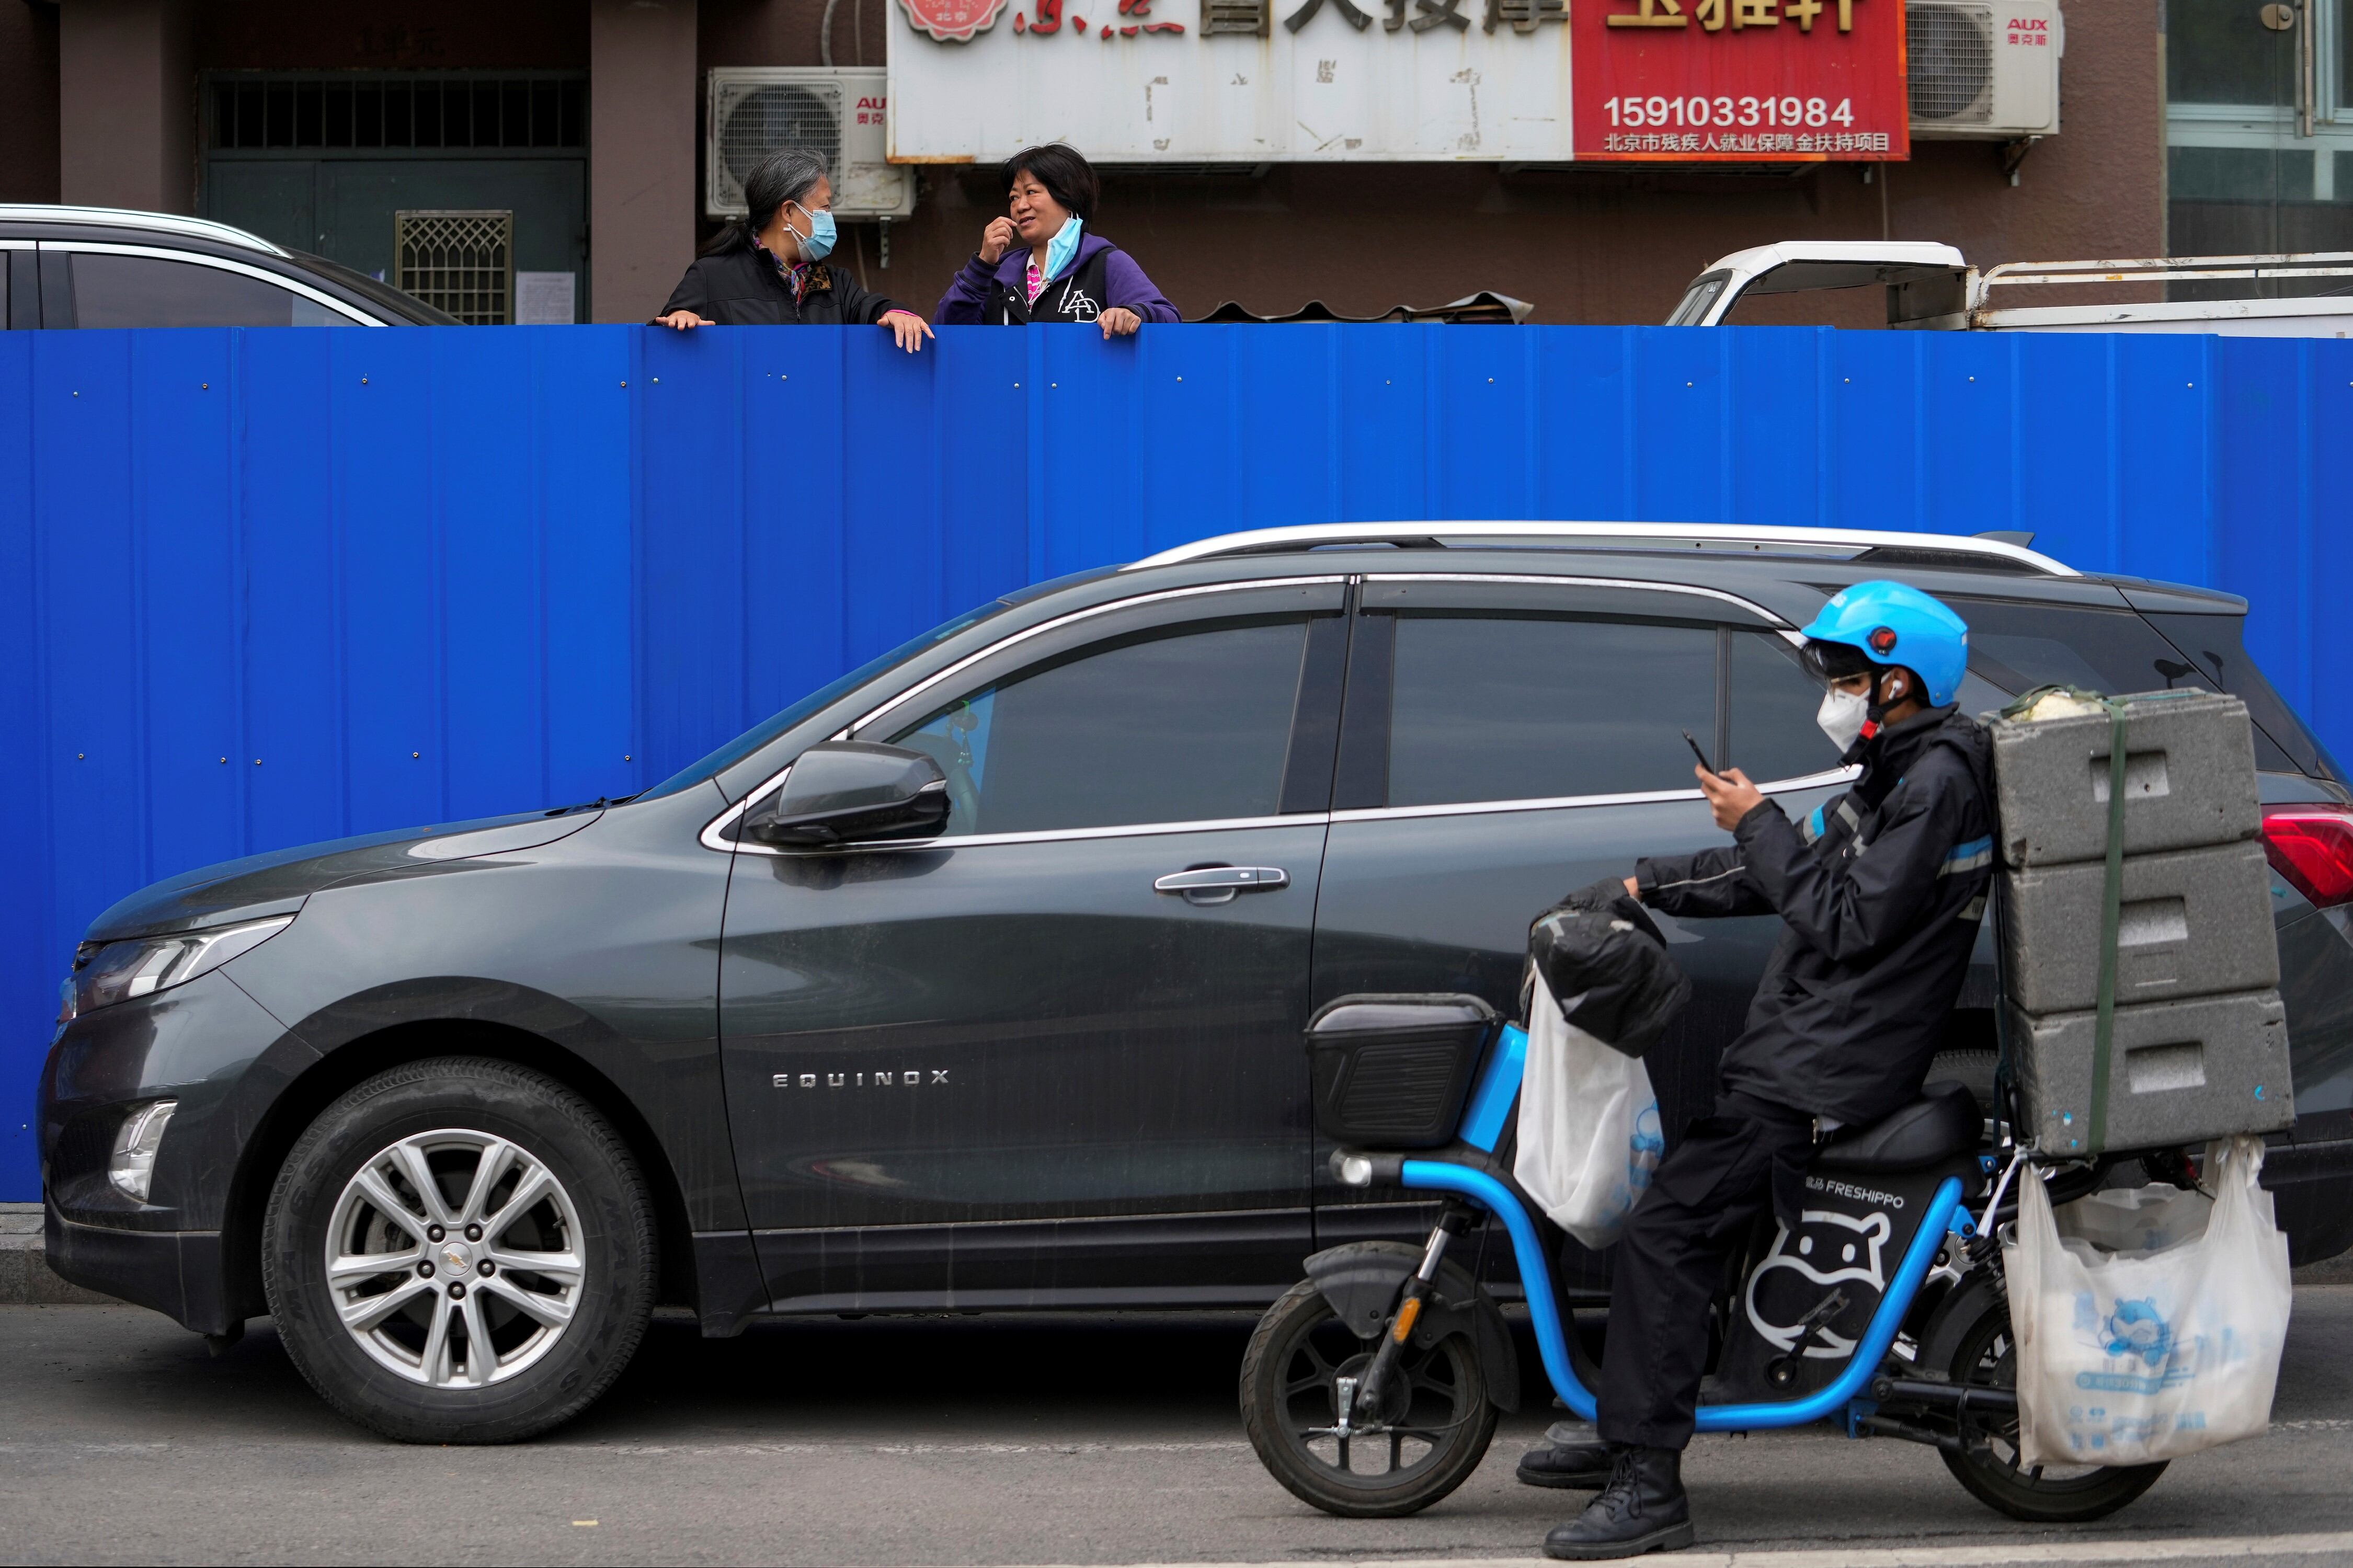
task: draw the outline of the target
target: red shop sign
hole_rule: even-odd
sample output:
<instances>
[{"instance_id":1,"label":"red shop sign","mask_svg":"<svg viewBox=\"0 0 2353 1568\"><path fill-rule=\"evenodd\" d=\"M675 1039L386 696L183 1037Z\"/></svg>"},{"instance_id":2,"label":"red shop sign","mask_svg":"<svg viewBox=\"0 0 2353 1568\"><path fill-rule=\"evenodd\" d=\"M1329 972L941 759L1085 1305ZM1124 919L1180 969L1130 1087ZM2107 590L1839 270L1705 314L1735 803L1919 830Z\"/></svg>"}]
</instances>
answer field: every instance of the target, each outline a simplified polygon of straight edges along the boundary
<instances>
[{"instance_id":1,"label":"red shop sign","mask_svg":"<svg viewBox=\"0 0 2353 1568\"><path fill-rule=\"evenodd\" d=\"M1004 5L1006 0L901 0L913 26L940 42L971 42L977 32L987 31L993 26Z\"/></svg>"},{"instance_id":2,"label":"red shop sign","mask_svg":"<svg viewBox=\"0 0 2353 1568\"><path fill-rule=\"evenodd\" d=\"M1904 0L1576 0L1571 7L1575 155L1578 161L1731 162L1882 161L1909 156Z\"/></svg>"}]
</instances>

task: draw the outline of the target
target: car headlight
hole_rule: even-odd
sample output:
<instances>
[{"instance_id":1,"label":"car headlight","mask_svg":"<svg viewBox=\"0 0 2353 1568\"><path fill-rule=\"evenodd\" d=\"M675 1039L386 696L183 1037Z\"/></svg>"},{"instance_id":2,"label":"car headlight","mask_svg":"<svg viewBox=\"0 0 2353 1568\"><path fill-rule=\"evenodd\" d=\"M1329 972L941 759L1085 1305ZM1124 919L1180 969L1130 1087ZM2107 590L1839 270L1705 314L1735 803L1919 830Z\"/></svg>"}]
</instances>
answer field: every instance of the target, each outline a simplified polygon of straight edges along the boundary
<instances>
[{"instance_id":1,"label":"car headlight","mask_svg":"<svg viewBox=\"0 0 2353 1568\"><path fill-rule=\"evenodd\" d=\"M73 973L65 983L58 1022L62 1024L83 1013L184 984L251 950L292 923L291 914L216 927L105 943L78 955Z\"/></svg>"},{"instance_id":2,"label":"car headlight","mask_svg":"<svg viewBox=\"0 0 2353 1568\"><path fill-rule=\"evenodd\" d=\"M176 1110L176 1100L164 1100L138 1108L127 1116L117 1134L109 1167L110 1181L123 1194L144 1204L152 1187L154 1162L164 1131Z\"/></svg>"}]
</instances>

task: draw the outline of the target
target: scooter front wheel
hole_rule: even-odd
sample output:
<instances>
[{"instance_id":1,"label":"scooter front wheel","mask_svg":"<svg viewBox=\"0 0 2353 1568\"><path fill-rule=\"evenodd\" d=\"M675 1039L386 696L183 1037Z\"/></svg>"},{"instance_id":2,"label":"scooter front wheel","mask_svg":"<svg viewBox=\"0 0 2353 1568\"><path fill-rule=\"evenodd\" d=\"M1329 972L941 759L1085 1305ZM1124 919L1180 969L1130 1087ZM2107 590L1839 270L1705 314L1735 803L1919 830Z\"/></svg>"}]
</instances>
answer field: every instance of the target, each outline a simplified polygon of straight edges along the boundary
<instances>
[{"instance_id":1,"label":"scooter front wheel","mask_svg":"<svg viewBox=\"0 0 2353 1568\"><path fill-rule=\"evenodd\" d=\"M2021 1464L2017 1416L1981 1423L1985 1444L1967 1453L1939 1450L1945 1463L1962 1486L1982 1502L2013 1518L2031 1522L2089 1522L2116 1512L2149 1489L2167 1468L2164 1462L2126 1467L2030 1467ZM1939 1307L1922 1336L1921 1365L1947 1373L1953 1382L2015 1389L2016 1351L2005 1295L1993 1279L1979 1276L1957 1288Z\"/></svg>"},{"instance_id":2,"label":"scooter front wheel","mask_svg":"<svg viewBox=\"0 0 2353 1568\"><path fill-rule=\"evenodd\" d=\"M1322 1510L1345 1517L1393 1517L1414 1513L1444 1498L1471 1475L1485 1454L1497 1422L1473 1346L1466 1335L1450 1334L1431 1345L1407 1344L1377 1411L1356 1413L1345 1434L1339 1432L1339 1381L1361 1377L1381 1342L1359 1339L1334 1312L1313 1281L1301 1281L1267 1310L1250 1342L1241 1367L1240 1400L1247 1434L1264 1466L1290 1492Z\"/></svg>"}]
</instances>

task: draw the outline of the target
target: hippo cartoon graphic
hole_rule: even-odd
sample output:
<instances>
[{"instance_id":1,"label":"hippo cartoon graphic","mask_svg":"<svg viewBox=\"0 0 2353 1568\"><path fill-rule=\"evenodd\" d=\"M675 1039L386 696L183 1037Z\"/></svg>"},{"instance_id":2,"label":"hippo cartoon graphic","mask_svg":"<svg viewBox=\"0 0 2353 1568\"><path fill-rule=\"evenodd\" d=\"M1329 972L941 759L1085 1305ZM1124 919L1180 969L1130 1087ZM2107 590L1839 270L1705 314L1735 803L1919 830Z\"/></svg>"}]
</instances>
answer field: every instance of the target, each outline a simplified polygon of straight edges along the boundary
<instances>
[{"instance_id":1,"label":"hippo cartoon graphic","mask_svg":"<svg viewBox=\"0 0 2353 1568\"><path fill-rule=\"evenodd\" d=\"M1869 1288L1872 1306L1887 1284L1882 1252L1894 1229L1888 1215L1877 1211L1861 1218L1833 1210L1801 1210L1799 1229L1794 1238L1786 1226L1779 1228L1768 1254L1750 1274L1744 1298L1748 1321L1759 1337L1786 1353L1797 1345L1799 1322L1837 1284L1851 1281ZM1852 1351L1855 1342L1822 1326L1802 1353L1817 1359L1841 1359ZM1851 1306L1839 1319L1849 1320L1855 1316Z\"/></svg>"},{"instance_id":2,"label":"hippo cartoon graphic","mask_svg":"<svg viewBox=\"0 0 2353 1568\"><path fill-rule=\"evenodd\" d=\"M2104 1352L2111 1357L2138 1357L2149 1369L2164 1366L2173 1349L2173 1335L2158 1310L2153 1297L2131 1300L2118 1299L2114 1310L2103 1324Z\"/></svg>"}]
</instances>

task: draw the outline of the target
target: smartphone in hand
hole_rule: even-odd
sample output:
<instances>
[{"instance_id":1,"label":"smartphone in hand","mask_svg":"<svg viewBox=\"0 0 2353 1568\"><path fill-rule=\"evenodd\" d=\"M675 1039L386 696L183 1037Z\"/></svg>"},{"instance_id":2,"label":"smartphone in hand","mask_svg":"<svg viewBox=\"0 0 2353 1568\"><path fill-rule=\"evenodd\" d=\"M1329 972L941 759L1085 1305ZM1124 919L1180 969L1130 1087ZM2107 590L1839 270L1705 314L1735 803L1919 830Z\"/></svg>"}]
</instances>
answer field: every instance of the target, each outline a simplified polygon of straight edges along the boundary
<instances>
[{"instance_id":1,"label":"smartphone in hand","mask_svg":"<svg viewBox=\"0 0 2353 1568\"><path fill-rule=\"evenodd\" d=\"M1710 773L1720 775L1690 731L1686 729L1681 732L1690 747L1702 768Z\"/></svg>"}]
</instances>

